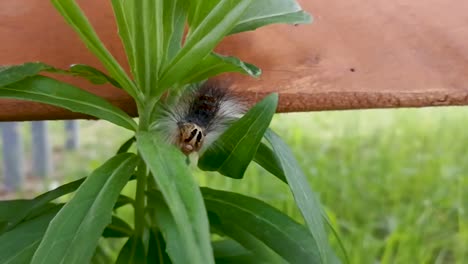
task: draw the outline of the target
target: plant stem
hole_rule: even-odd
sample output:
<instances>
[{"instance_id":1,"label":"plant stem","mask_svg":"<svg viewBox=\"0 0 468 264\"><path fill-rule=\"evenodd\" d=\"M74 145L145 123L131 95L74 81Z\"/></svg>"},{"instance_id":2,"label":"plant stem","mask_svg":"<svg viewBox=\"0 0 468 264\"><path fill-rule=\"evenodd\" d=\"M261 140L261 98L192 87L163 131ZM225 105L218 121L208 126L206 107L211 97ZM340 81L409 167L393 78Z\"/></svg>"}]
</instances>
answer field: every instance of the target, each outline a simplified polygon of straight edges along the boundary
<instances>
[{"instance_id":1,"label":"plant stem","mask_svg":"<svg viewBox=\"0 0 468 264\"><path fill-rule=\"evenodd\" d=\"M142 238L144 233L145 219L145 213L146 199L145 195L147 172L146 166L145 162L141 159L136 173L137 178L137 182L135 200L135 213L134 217L135 227L135 232L136 236Z\"/></svg>"}]
</instances>

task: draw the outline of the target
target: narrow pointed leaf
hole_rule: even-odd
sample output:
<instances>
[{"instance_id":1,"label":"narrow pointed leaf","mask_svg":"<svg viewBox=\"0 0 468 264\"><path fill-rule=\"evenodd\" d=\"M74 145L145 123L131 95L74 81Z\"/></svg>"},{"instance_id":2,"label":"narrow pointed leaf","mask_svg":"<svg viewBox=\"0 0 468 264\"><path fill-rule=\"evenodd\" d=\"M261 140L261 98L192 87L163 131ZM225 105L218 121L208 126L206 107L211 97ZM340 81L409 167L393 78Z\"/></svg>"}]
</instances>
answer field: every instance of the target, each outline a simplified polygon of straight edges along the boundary
<instances>
[{"instance_id":1,"label":"narrow pointed leaf","mask_svg":"<svg viewBox=\"0 0 468 264\"><path fill-rule=\"evenodd\" d=\"M6 220L8 224L4 227L7 230L12 228L22 221L27 218L32 218L38 216L49 203L54 200L62 196L72 192L76 190L81 184L84 180L84 178L63 185L55 189L40 195L34 199L28 200L22 200L4 201L0 202L0 220Z\"/></svg>"},{"instance_id":2,"label":"narrow pointed leaf","mask_svg":"<svg viewBox=\"0 0 468 264\"><path fill-rule=\"evenodd\" d=\"M227 221L234 223L260 240L285 259L291 263L319 263L320 259L317 244L307 231L307 228L296 222L280 211L261 201L253 198L230 192L213 190L208 188L203 188L202 191L208 211L218 214L220 222Z\"/></svg>"},{"instance_id":3,"label":"narrow pointed leaf","mask_svg":"<svg viewBox=\"0 0 468 264\"><path fill-rule=\"evenodd\" d=\"M134 57L134 72L136 81L140 88L147 93L152 87L157 87L158 75L163 57L164 45L163 24L162 26L163 14L163 0L141 0L134 2L133 15L132 17L134 21L132 24Z\"/></svg>"},{"instance_id":4,"label":"narrow pointed leaf","mask_svg":"<svg viewBox=\"0 0 468 264\"><path fill-rule=\"evenodd\" d=\"M310 23L311 21L311 16L302 10L297 1L293 0L254 0L252 3L240 19L236 26L231 30L230 34L253 30L266 25L277 23L295 24Z\"/></svg>"},{"instance_id":5,"label":"narrow pointed leaf","mask_svg":"<svg viewBox=\"0 0 468 264\"><path fill-rule=\"evenodd\" d=\"M195 29L188 35L184 46L171 62L164 72L160 80L159 85L163 89L171 86L189 74L203 58L207 56L228 32L233 28L253 0L242 0L234 1L224 0L219 2Z\"/></svg>"},{"instance_id":6,"label":"narrow pointed leaf","mask_svg":"<svg viewBox=\"0 0 468 264\"><path fill-rule=\"evenodd\" d=\"M212 252L207 218L204 203L198 186L185 163L185 158L183 154L173 146L165 143L155 134L147 132L139 132L137 135L137 147L150 170L158 187L161 191L172 215L174 220L174 226L183 238L180 242L180 249L189 256L191 263L214 263Z\"/></svg>"},{"instance_id":7,"label":"narrow pointed leaf","mask_svg":"<svg viewBox=\"0 0 468 264\"><path fill-rule=\"evenodd\" d=\"M146 256L143 241L139 238L135 236L131 236L127 241L120 252L116 262L116 264L145 264L146 262Z\"/></svg>"},{"instance_id":8,"label":"narrow pointed leaf","mask_svg":"<svg viewBox=\"0 0 468 264\"><path fill-rule=\"evenodd\" d=\"M108 238L113 237L111 238L129 237L133 234L133 230L128 223L127 223L122 219L116 216L112 216L112 218L111 222L105 229L102 235L104 238Z\"/></svg>"},{"instance_id":9,"label":"narrow pointed leaf","mask_svg":"<svg viewBox=\"0 0 468 264\"><path fill-rule=\"evenodd\" d=\"M74 29L90 51L95 54L110 74L131 96L137 100L139 100L138 92L136 86L116 60L106 48L96 33L85 15L77 4L75 0L52 0L52 3L64 18Z\"/></svg>"},{"instance_id":10,"label":"narrow pointed leaf","mask_svg":"<svg viewBox=\"0 0 468 264\"><path fill-rule=\"evenodd\" d=\"M120 109L111 104L102 98L98 96L68 84L46 77L37 75L32 77L27 78L4 87L0 88L0 97L12 98L39 102L53 105L67 109L71 111L85 114L109 121L115 124L131 130L136 130L137 125L133 119Z\"/></svg>"},{"instance_id":11,"label":"narrow pointed leaf","mask_svg":"<svg viewBox=\"0 0 468 264\"><path fill-rule=\"evenodd\" d=\"M82 64L75 64L71 66L68 72L70 73L70 74L88 79L91 83L96 84L102 84L111 83L114 87L121 88L122 88L120 84L114 79L101 71L91 66Z\"/></svg>"},{"instance_id":12,"label":"narrow pointed leaf","mask_svg":"<svg viewBox=\"0 0 468 264\"><path fill-rule=\"evenodd\" d=\"M187 0L164 0L164 18L163 22L164 30L164 45L165 63L170 62L181 48L184 33L185 23L187 16L187 12L189 4Z\"/></svg>"},{"instance_id":13,"label":"narrow pointed leaf","mask_svg":"<svg viewBox=\"0 0 468 264\"><path fill-rule=\"evenodd\" d=\"M249 164L254 157L260 144L264 134L269 125L276 110L278 99L278 94L271 94L257 104L240 119L234 123L203 153L198 162L199 168L203 170L217 171L224 175L234 178L242 178Z\"/></svg>"},{"instance_id":14,"label":"narrow pointed leaf","mask_svg":"<svg viewBox=\"0 0 468 264\"><path fill-rule=\"evenodd\" d=\"M133 136L130 138L121 145L118 150L117 153L118 154L126 152L128 152L128 151L135 142L136 140L137 139Z\"/></svg>"},{"instance_id":15,"label":"narrow pointed leaf","mask_svg":"<svg viewBox=\"0 0 468 264\"><path fill-rule=\"evenodd\" d=\"M134 17L135 13L134 11L135 5L135 1L131 0L113 0L111 1L114 13L118 28L118 32L121 39L124 45L125 50L133 76L135 76L135 54L137 51L135 48L134 38L135 38L133 29L134 29L135 18Z\"/></svg>"},{"instance_id":16,"label":"narrow pointed leaf","mask_svg":"<svg viewBox=\"0 0 468 264\"><path fill-rule=\"evenodd\" d=\"M276 157L273 151L266 144L262 143L261 143L255 155L253 160L262 167L282 181L286 183L287 183L284 173L281 167L281 165L276 158Z\"/></svg>"},{"instance_id":17,"label":"narrow pointed leaf","mask_svg":"<svg viewBox=\"0 0 468 264\"><path fill-rule=\"evenodd\" d=\"M38 62L30 62L19 65L0 66L0 87L2 87L22 80L28 77L31 77L36 75L42 71L48 71L54 68L49 65Z\"/></svg>"},{"instance_id":18,"label":"narrow pointed leaf","mask_svg":"<svg viewBox=\"0 0 468 264\"><path fill-rule=\"evenodd\" d=\"M1 235L0 236L0 263L5 264L13 264L30 263L31 259L43 236L47 228L49 223L59 210L61 206L57 206L50 210L45 214L33 219L31 219L22 223L15 228Z\"/></svg>"},{"instance_id":19,"label":"narrow pointed leaf","mask_svg":"<svg viewBox=\"0 0 468 264\"><path fill-rule=\"evenodd\" d=\"M271 130L267 130L265 137L272 147L277 159L280 163L286 177L289 186L294 197L296 203L307 225L311 235L312 235L318 247L320 255L320 263L327 263L327 254L331 251L328 240L327 234L324 227L324 223L322 217L323 211L319 200L316 194L311 189L306 177L302 171L292 152L282 139Z\"/></svg>"},{"instance_id":20,"label":"narrow pointed leaf","mask_svg":"<svg viewBox=\"0 0 468 264\"><path fill-rule=\"evenodd\" d=\"M261 70L254 65L244 62L235 57L227 56L223 56L212 52L212 53L203 59L196 67L198 71L193 71L190 75L185 77L181 84L190 83L196 83L226 72L237 72L255 77L260 76Z\"/></svg>"},{"instance_id":21,"label":"narrow pointed leaf","mask_svg":"<svg viewBox=\"0 0 468 264\"><path fill-rule=\"evenodd\" d=\"M189 254L184 251L180 250L180 241L183 241L185 238L180 232L176 225L176 223L160 191L152 190L147 192L148 201L148 205L152 210L149 210L149 215L153 220L152 224L153 228L159 229L162 233L164 237L167 242L166 249L167 254L169 255L173 263L187 263L191 262Z\"/></svg>"},{"instance_id":22,"label":"narrow pointed leaf","mask_svg":"<svg viewBox=\"0 0 468 264\"><path fill-rule=\"evenodd\" d=\"M136 155L128 153L124 153L113 157L92 173L83 183L77 191L73 198L64 206L50 224L32 260L32 264L47 263L85 263L89 262L94 252L102 233L105 228L111 221L112 209L121 191L134 171L138 163L138 159Z\"/></svg>"}]
</instances>

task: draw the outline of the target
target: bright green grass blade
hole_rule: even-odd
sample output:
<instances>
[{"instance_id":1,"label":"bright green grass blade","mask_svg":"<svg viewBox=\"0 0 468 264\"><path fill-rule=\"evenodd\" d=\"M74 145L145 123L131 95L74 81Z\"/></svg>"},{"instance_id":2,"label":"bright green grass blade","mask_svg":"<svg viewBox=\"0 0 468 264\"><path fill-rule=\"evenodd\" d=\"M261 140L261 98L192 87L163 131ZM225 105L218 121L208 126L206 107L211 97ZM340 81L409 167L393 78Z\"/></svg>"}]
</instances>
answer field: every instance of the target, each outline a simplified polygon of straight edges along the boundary
<instances>
[{"instance_id":1,"label":"bright green grass blade","mask_svg":"<svg viewBox=\"0 0 468 264\"><path fill-rule=\"evenodd\" d=\"M242 61L235 57L227 56L223 56L212 52L199 63L196 67L198 71L191 72L191 75L184 77L183 81L179 84L196 83L202 81L214 76L227 72L237 72L255 77L260 76L261 70L254 65Z\"/></svg>"},{"instance_id":2,"label":"bright green grass blade","mask_svg":"<svg viewBox=\"0 0 468 264\"><path fill-rule=\"evenodd\" d=\"M299 209L306 223L311 234L316 242L320 254L319 263L327 263L327 256L331 250L329 244L322 217L322 208L318 198L314 192L312 191L306 178L294 156L289 148L280 137L275 134L272 130L267 130L265 137L271 145L276 156L281 165L294 198Z\"/></svg>"},{"instance_id":3,"label":"bright green grass blade","mask_svg":"<svg viewBox=\"0 0 468 264\"><path fill-rule=\"evenodd\" d=\"M242 178L249 164L254 157L260 144L264 134L269 125L277 107L278 99L278 94L271 94L257 104L251 109L240 119L231 125L200 157L198 163L198 167L203 170L213 171L217 171L226 176L234 178Z\"/></svg>"},{"instance_id":4,"label":"bright green grass blade","mask_svg":"<svg viewBox=\"0 0 468 264\"><path fill-rule=\"evenodd\" d=\"M170 228L174 228L183 238L179 243L180 248L190 258L191 262L197 264L214 263L211 246L210 239L207 216L201 193L186 164L184 155L177 149L173 146L167 144L156 135L148 132L139 132L137 135L137 147L151 172L158 187L161 191L173 217L174 221Z\"/></svg>"},{"instance_id":5,"label":"bright green grass blade","mask_svg":"<svg viewBox=\"0 0 468 264\"><path fill-rule=\"evenodd\" d=\"M250 233L263 242L290 263L320 263L320 257L317 246L317 243L307 231L307 228L299 224L280 211L265 203L254 198L235 193L203 188L202 191L208 211L217 214L221 222L226 220L236 224L241 228Z\"/></svg>"},{"instance_id":6,"label":"bright green grass blade","mask_svg":"<svg viewBox=\"0 0 468 264\"><path fill-rule=\"evenodd\" d=\"M236 1L222 0L213 9L193 31L188 35L184 46L171 62L162 75L160 82L160 89L164 89L171 86L180 80L185 76L190 75L190 71L196 71L195 67L204 58L209 54L220 41L234 26L253 0L242 0Z\"/></svg>"},{"instance_id":7,"label":"bright green grass blade","mask_svg":"<svg viewBox=\"0 0 468 264\"><path fill-rule=\"evenodd\" d=\"M127 241L121 250L117 259L116 264L146 264L146 255L144 246L143 242L140 237L135 236L131 236Z\"/></svg>"},{"instance_id":8,"label":"bright green grass blade","mask_svg":"<svg viewBox=\"0 0 468 264\"><path fill-rule=\"evenodd\" d=\"M105 228L111 221L112 209L121 191L134 171L138 163L138 159L136 155L129 153L124 153L113 157L92 173L84 182L77 191L74 196L60 211L50 224L33 258L31 263L35 264L44 263L50 264L57 263L85 263L89 262L94 252L102 233Z\"/></svg>"},{"instance_id":9,"label":"bright green grass blade","mask_svg":"<svg viewBox=\"0 0 468 264\"><path fill-rule=\"evenodd\" d=\"M67 109L72 111L90 115L102 119L109 121L115 124L131 130L136 130L137 125L133 119L120 109L111 104L102 98L86 91L75 87L69 84L65 83L44 76L36 75L38 76L29 77L20 81L11 84L5 87L0 88L0 97L12 98L39 102L53 105Z\"/></svg>"},{"instance_id":10,"label":"bright green grass blade","mask_svg":"<svg viewBox=\"0 0 468 264\"><path fill-rule=\"evenodd\" d=\"M80 8L74 0L52 0L52 2L56 8L64 18L73 28L78 34L89 50L96 55L112 77L120 84L121 84L124 90L128 92L136 101L140 100L139 96L139 92L133 82L125 72L121 66L105 47L104 45L97 35L92 26Z\"/></svg>"},{"instance_id":11,"label":"bright green grass blade","mask_svg":"<svg viewBox=\"0 0 468 264\"><path fill-rule=\"evenodd\" d=\"M263 26L276 23L297 24L310 23L312 19L310 15L303 11L299 5L295 0L254 0L252 3L240 19L236 26L231 30L230 34L232 34L256 29Z\"/></svg>"},{"instance_id":12,"label":"bright green grass blade","mask_svg":"<svg viewBox=\"0 0 468 264\"><path fill-rule=\"evenodd\" d=\"M0 259L0 263L5 264L14 264L30 263L31 259L43 236L49 224L61 207L61 205L56 205L54 208L50 209L47 213L35 218L22 223L15 228L1 235L0 236Z\"/></svg>"}]
</instances>

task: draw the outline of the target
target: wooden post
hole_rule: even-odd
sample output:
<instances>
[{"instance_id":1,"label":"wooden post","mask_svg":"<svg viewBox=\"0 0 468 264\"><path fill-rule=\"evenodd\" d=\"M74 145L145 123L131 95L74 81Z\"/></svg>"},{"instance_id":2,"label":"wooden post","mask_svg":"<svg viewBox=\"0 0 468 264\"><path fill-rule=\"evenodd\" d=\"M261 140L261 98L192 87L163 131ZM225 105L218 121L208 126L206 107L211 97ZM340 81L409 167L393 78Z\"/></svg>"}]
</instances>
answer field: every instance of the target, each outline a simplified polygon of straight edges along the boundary
<instances>
[{"instance_id":1,"label":"wooden post","mask_svg":"<svg viewBox=\"0 0 468 264\"><path fill-rule=\"evenodd\" d=\"M32 140L32 171L33 175L38 176L44 178L52 174L52 161L51 154L52 150L50 144L47 132L47 121L37 121L31 122Z\"/></svg>"},{"instance_id":2,"label":"wooden post","mask_svg":"<svg viewBox=\"0 0 468 264\"><path fill-rule=\"evenodd\" d=\"M23 158L23 148L21 137L19 131L19 123L15 122L5 122L1 124L2 130L3 156L3 170L5 185L7 191L15 191L21 188L23 181L24 177Z\"/></svg>"},{"instance_id":3,"label":"wooden post","mask_svg":"<svg viewBox=\"0 0 468 264\"><path fill-rule=\"evenodd\" d=\"M78 147L79 140L78 129L78 122L75 120L69 120L65 121L65 129L66 137L65 148L68 150L76 150Z\"/></svg>"}]
</instances>

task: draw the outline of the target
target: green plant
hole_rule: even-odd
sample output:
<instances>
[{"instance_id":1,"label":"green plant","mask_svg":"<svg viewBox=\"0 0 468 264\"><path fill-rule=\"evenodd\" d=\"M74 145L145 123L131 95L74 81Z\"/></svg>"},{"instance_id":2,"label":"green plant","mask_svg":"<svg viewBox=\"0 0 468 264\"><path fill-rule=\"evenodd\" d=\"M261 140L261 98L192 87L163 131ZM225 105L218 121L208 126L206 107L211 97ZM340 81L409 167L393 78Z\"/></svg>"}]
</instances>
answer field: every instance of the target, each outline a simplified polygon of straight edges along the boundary
<instances>
[{"instance_id":1,"label":"green plant","mask_svg":"<svg viewBox=\"0 0 468 264\"><path fill-rule=\"evenodd\" d=\"M176 148L159 139L161 135L151 129L151 124L158 123L158 116L154 115L164 94L178 94L189 86L226 71L237 72L257 76L261 70L235 58L218 55L212 51L223 37L274 23L307 23L311 18L292 0L203 0L144 0L140 1L112 0L119 33L124 45L133 78L129 77L103 45L77 4L72 0L52 0L53 4L105 67L109 75L87 65L76 65L67 70L61 70L39 62L0 68L0 96L47 103L100 118L135 132L135 137L126 142L115 155L87 177L60 187L30 200L4 201L0 203L0 263L68 263L99 262L101 258L100 237L129 237L116 259L118 263L206 263L259 262L326 263L339 262L329 246L324 224L325 217L318 200L285 143L268 127L276 109L278 98L276 94L268 96L230 126L200 157L198 167L204 170L218 171L221 175L241 179L249 163L253 160L284 182L288 184L307 225L301 225L267 204L256 199L238 194L199 187L192 176L182 153ZM135 99L139 115L138 122L103 99L74 86L40 75L41 71L81 76L95 83L110 83L124 90ZM129 203L134 207L134 227L112 213L118 208ZM119 193L130 180L136 180L135 198L130 198ZM56 199L74 191L74 197L64 204L58 203ZM133 143L137 144L136 153L127 151ZM211 232L222 237L212 237ZM184 37L186 25L189 30Z\"/></svg>"}]
</instances>

